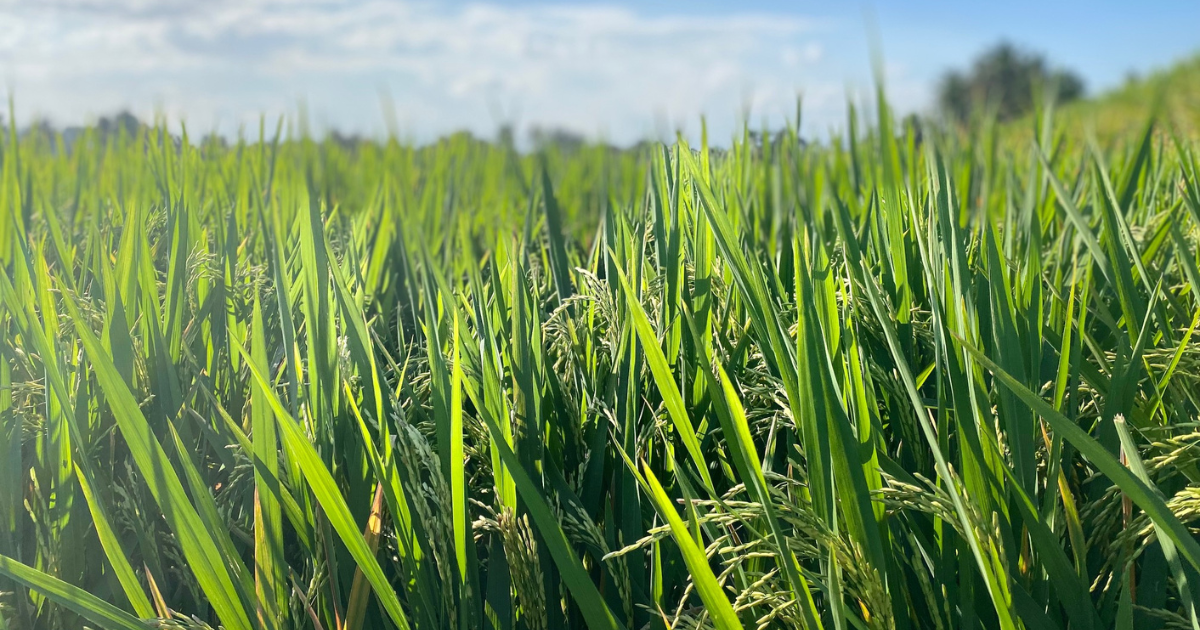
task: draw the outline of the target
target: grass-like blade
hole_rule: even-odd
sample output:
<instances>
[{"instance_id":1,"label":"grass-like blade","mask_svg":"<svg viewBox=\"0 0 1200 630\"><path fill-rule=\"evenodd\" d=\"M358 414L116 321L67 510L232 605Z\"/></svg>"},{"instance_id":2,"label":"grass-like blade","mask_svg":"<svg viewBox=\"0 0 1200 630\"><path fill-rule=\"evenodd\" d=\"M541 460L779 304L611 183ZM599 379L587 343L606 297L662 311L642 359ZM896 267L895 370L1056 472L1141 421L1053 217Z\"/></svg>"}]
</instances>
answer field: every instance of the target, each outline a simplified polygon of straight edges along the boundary
<instances>
[{"instance_id":1,"label":"grass-like blade","mask_svg":"<svg viewBox=\"0 0 1200 630\"><path fill-rule=\"evenodd\" d=\"M250 359L249 353L242 347L238 347L248 362L248 367L273 410L283 440L298 461L298 465L308 483L310 490L323 510L329 522L373 588L383 608L393 623L402 630L409 630L408 619L395 592L392 588L377 559L355 522L334 478L325 465L323 460L299 425L284 408L281 402L270 388L269 382Z\"/></svg>"},{"instance_id":2,"label":"grass-like blade","mask_svg":"<svg viewBox=\"0 0 1200 630\"><path fill-rule=\"evenodd\" d=\"M706 460L701 450L699 441L686 409L684 400L648 318L629 282L623 270L618 267L617 271L625 297L634 328L641 343L647 363L662 395L665 407L698 473L707 486L711 490L713 485Z\"/></svg>"},{"instance_id":3,"label":"grass-like blade","mask_svg":"<svg viewBox=\"0 0 1200 630\"><path fill-rule=\"evenodd\" d=\"M75 323L76 331L90 360L132 457L163 514L177 538L190 567L200 586L228 630L249 630L252 626L232 576L217 544L187 495L168 457L152 431L134 396L73 302L67 298L65 305Z\"/></svg>"},{"instance_id":4,"label":"grass-like blade","mask_svg":"<svg viewBox=\"0 0 1200 630\"><path fill-rule=\"evenodd\" d=\"M673 538L679 547L696 588L717 630L741 630L743 627L723 589L709 565L709 561L704 551L697 543L688 527L683 521L674 507L670 499L648 465L643 465L644 479L656 508L670 526Z\"/></svg>"},{"instance_id":5,"label":"grass-like blade","mask_svg":"<svg viewBox=\"0 0 1200 630\"><path fill-rule=\"evenodd\" d=\"M18 583L47 597L58 604L73 611L93 623L107 630L149 630L149 625L99 598L77 587L18 562L6 556L0 556L0 574Z\"/></svg>"},{"instance_id":6,"label":"grass-like blade","mask_svg":"<svg viewBox=\"0 0 1200 630\"><path fill-rule=\"evenodd\" d=\"M509 469L517 488L518 493L544 540L566 586L583 613L586 624L594 630L620 630L624 628L610 610L580 560L571 549L570 544L558 521L505 439L500 429L492 419L485 416L483 420L492 436L492 447L498 450L501 459Z\"/></svg>"},{"instance_id":7,"label":"grass-like blade","mask_svg":"<svg viewBox=\"0 0 1200 630\"><path fill-rule=\"evenodd\" d=\"M1153 522L1179 550L1192 566L1200 570L1200 546L1185 527L1150 486L1139 479L1102 445L1076 424L1072 422L1038 396L1019 383L973 345L960 340L963 346L1003 384L1049 423L1054 430L1059 433L1117 485L1133 502L1143 509Z\"/></svg>"}]
</instances>

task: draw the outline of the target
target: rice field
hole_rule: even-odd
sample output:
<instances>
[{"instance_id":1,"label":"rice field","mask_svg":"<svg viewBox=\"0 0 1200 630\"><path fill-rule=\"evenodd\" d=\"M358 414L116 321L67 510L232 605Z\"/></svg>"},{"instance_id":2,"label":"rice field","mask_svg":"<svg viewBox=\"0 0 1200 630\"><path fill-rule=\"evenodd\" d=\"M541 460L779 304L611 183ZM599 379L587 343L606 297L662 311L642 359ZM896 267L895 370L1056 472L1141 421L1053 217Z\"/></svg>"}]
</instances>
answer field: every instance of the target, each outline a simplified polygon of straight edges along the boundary
<instances>
[{"instance_id":1,"label":"rice field","mask_svg":"<svg viewBox=\"0 0 1200 630\"><path fill-rule=\"evenodd\" d=\"M89 129L67 149L61 137L9 132L0 160L0 630L223 628L227 630L781 628L836 629L1199 628L1200 562L1200 269L1200 167L1195 139L1154 118L1103 142L1063 127L1048 108L1018 124L1020 134L984 122L963 133L896 123L885 104L869 116L852 111L843 135L802 143L795 128L690 144L562 147L527 152L460 134L420 147L393 140L352 144L310 138L299 124L266 125L233 144L168 134L164 124L129 134Z\"/></svg>"}]
</instances>

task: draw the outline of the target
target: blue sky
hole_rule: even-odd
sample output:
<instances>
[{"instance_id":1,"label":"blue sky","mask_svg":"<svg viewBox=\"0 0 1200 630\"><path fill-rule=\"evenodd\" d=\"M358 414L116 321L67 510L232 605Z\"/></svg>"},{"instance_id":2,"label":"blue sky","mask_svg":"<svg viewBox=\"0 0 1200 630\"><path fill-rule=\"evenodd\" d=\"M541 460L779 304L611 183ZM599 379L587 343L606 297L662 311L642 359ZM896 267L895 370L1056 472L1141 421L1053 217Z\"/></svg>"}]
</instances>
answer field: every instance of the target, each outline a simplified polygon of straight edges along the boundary
<instances>
[{"instance_id":1,"label":"blue sky","mask_svg":"<svg viewBox=\"0 0 1200 630\"><path fill-rule=\"evenodd\" d=\"M52 0L35 3L0 0L0 74L15 97L19 119L44 118L69 125L125 108L145 117L159 112L196 130L235 133L240 125L255 129L259 115L293 117L303 100L313 127L373 134L386 132L381 94L389 94L401 133L422 141L462 127L490 136L502 121L528 127L562 127L624 143L681 129L694 135L704 113L715 137L729 136L747 109L754 125L776 125L794 112L796 93L804 93L804 132L817 135L842 124L846 97L863 98L871 87L869 23L875 23L883 46L889 98L901 112L928 110L937 79L947 67L967 65L975 53L1003 38L1019 43L1081 73L1093 93L1118 86L1129 72L1145 73L1200 50L1200 2L885 2L842 4L776 0L667 2L663 0L572 2L369 0L212 0L202 3L167 0Z\"/></svg>"}]
</instances>

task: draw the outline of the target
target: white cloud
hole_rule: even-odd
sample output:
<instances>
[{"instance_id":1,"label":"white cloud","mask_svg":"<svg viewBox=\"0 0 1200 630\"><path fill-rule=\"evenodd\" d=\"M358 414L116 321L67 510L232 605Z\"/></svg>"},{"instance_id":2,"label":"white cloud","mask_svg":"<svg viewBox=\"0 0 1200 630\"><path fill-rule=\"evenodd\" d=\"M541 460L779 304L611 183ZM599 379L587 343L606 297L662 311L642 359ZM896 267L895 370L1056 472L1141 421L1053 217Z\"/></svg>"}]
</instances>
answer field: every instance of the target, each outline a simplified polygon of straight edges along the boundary
<instances>
[{"instance_id":1,"label":"white cloud","mask_svg":"<svg viewBox=\"0 0 1200 630\"><path fill-rule=\"evenodd\" d=\"M24 111L71 122L126 106L142 114L159 107L194 124L231 126L288 110L302 97L321 121L339 128L380 130L379 93L384 88L393 95L401 118L419 138L463 127L486 133L495 128L497 108L524 123L567 127L587 132L603 131L617 141L630 141L650 131L656 116L676 125L696 120L701 113L731 122L748 99L757 115L791 113L799 90L816 97L806 102L806 118L825 128L836 120L845 77L825 67L829 23L788 15L651 15L616 5L565 5L520 7L480 4L448 6L420 2L309 0L219 0L207 3L80 0L59 0L34 5L0 1L0 69Z\"/></svg>"}]
</instances>

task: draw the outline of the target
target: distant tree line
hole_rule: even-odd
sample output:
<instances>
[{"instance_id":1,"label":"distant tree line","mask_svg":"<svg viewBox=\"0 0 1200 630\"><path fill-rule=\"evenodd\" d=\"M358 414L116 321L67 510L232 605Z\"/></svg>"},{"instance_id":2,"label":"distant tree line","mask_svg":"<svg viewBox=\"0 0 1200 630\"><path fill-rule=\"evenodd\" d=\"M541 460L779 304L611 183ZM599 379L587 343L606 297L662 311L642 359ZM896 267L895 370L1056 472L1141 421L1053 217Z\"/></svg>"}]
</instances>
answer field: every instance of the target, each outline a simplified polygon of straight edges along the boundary
<instances>
[{"instance_id":1,"label":"distant tree line","mask_svg":"<svg viewBox=\"0 0 1200 630\"><path fill-rule=\"evenodd\" d=\"M1083 97L1085 86L1080 76L1070 70L1052 67L1042 55L1026 51L1008 42L1002 42L981 53L966 72L951 70L944 75L937 89L938 107L944 116L956 122L965 123L977 112L989 111L1002 121L1018 118L1033 108L1038 89L1046 96L1053 96L1056 102L1063 103Z\"/></svg>"}]
</instances>

